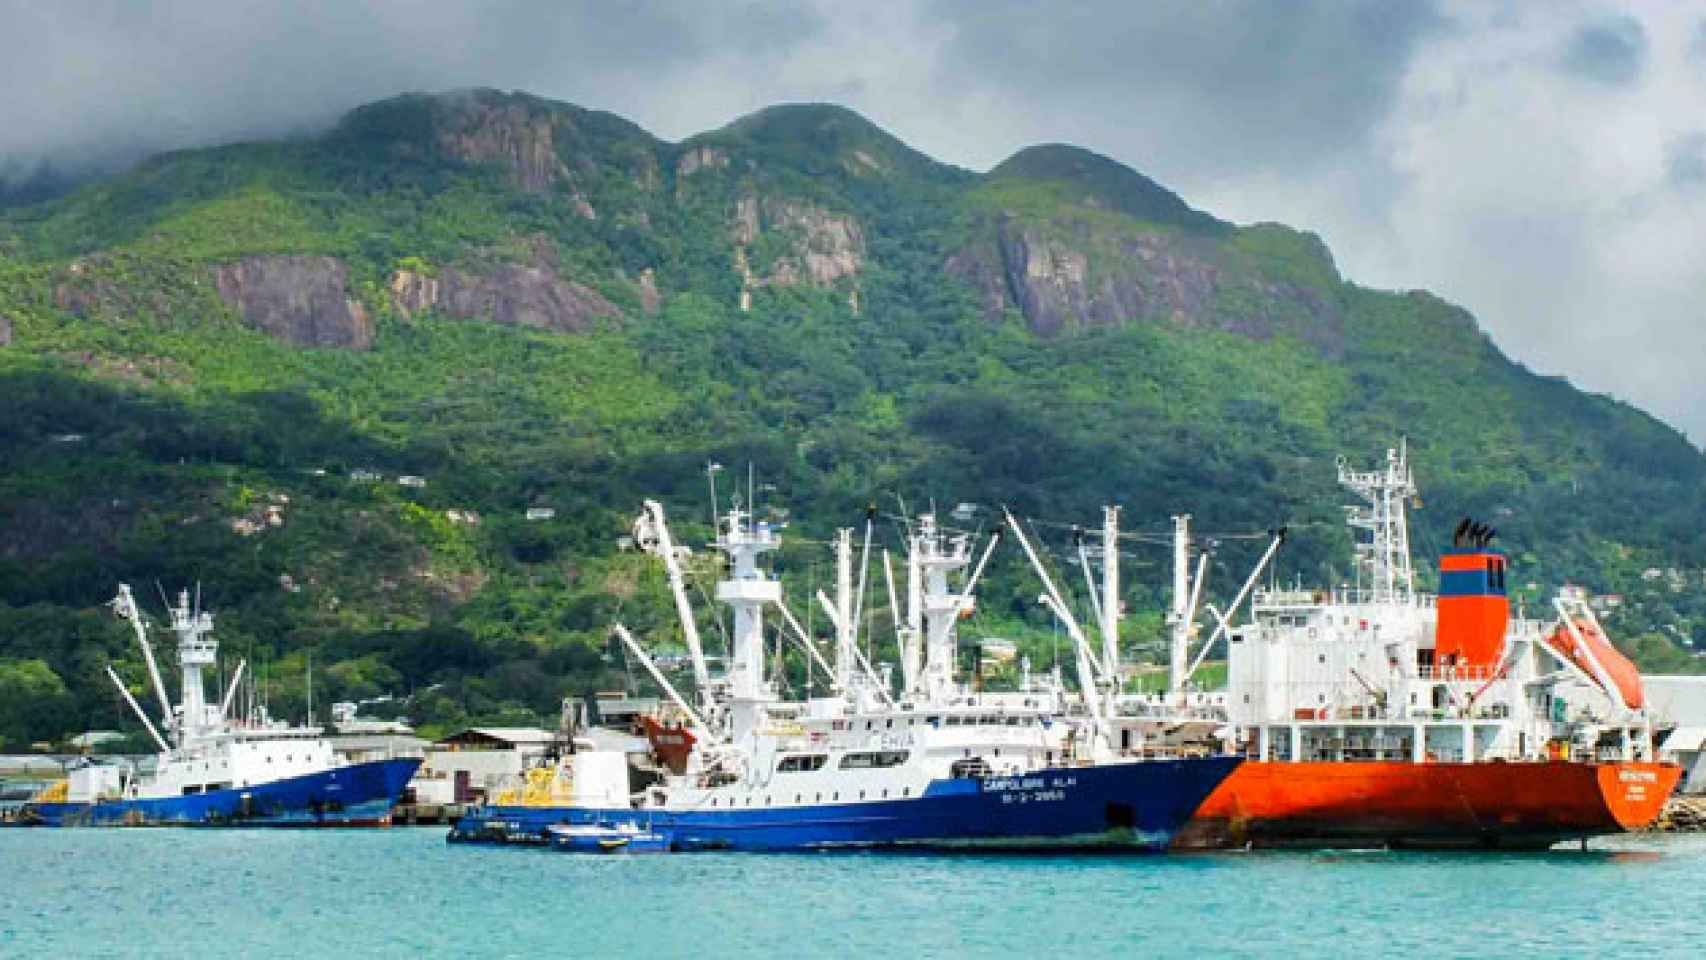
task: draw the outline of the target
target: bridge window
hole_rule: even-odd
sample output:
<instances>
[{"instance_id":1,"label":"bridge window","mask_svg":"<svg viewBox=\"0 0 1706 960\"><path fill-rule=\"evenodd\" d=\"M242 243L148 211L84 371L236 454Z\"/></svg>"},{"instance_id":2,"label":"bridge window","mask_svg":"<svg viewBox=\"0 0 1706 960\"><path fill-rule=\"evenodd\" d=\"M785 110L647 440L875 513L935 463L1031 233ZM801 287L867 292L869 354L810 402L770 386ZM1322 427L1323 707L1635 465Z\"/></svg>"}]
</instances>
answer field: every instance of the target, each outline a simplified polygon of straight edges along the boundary
<instances>
[{"instance_id":1,"label":"bridge window","mask_svg":"<svg viewBox=\"0 0 1706 960\"><path fill-rule=\"evenodd\" d=\"M894 767L905 763L909 755L907 751L867 751L849 753L842 756L839 763L840 769L865 769Z\"/></svg>"},{"instance_id":2,"label":"bridge window","mask_svg":"<svg viewBox=\"0 0 1706 960\"><path fill-rule=\"evenodd\" d=\"M827 755L821 754L813 754L809 755L797 755L785 756L778 762L777 769L778 773L803 772L809 772L821 769L827 761Z\"/></svg>"}]
</instances>

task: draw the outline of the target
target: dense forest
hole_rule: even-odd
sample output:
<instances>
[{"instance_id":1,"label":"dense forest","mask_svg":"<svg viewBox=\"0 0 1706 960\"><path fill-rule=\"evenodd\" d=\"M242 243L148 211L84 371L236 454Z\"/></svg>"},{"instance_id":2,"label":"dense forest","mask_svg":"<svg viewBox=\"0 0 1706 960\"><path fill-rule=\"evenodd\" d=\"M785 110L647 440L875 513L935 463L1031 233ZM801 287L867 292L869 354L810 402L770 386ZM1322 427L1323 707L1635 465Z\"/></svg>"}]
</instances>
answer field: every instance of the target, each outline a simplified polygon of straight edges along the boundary
<instances>
[{"instance_id":1,"label":"dense forest","mask_svg":"<svg viewBox=\"0 0 1706 960\"><path fill-rule=\"evenodd\" d=\"M1566 582L1618 597L1607 625L1649 670L1693 670L1706 643L1705 457L1676 432L1633 408L1532 373L1502 354L1466 312L1423 292L1373 291L1343 279L1317 237L1275 224L1226 224L1130 169L1074 146L1033 146L983 175L936 163L840 107L774 107L680 143L665 143L619 117L517 94L474 91L373 103L318 137L163 154L122 176L0 212L0 739L9 750L130 723L100 668L110 661L138 692L145 677L127 630L103 605L127 581L145 598L199 583L226 655L263 669L274 714L301 717L310 656L317 704L360 699L368 715L409 717L430 734L464 722L549 723L561 697L633 684L635 672L606 632L618 617L660 651L680 644L659 564L621 542L645 497L665 502L704 591L714 581L706 465L724 464L725 496L751 473L753 507L788 526L776 564L802 617L811 591L830 582L829 536L878 505L878 546L899 549L898 516L971 504L960 525L985 532L1006 503L1065 559L1073 523L1097 524L1103 503L1121 503L1128 530L1163 535L1171 513L1190 512L1214 555L1212 592L1232 593L1261 544L1239 535L1289 526L1275 576L1322 584L1352 577L1335 459L1371 464L1404 438L1423 492L1412 523L1424 572L1463 513L1491 521L1512 558L1519 601L1534 609ZM1018 552L1000 553L968 633L1017 640L1040 670L1056 658L1056 633ZM1156 660L1168 576L1166 547L1140 536L1129 541L1127 650ZM873 576L869 621L878 659L894 659L885 603ZM808 682L803 663L788 663L795 691Z\"/></svg>"}]
</instances>

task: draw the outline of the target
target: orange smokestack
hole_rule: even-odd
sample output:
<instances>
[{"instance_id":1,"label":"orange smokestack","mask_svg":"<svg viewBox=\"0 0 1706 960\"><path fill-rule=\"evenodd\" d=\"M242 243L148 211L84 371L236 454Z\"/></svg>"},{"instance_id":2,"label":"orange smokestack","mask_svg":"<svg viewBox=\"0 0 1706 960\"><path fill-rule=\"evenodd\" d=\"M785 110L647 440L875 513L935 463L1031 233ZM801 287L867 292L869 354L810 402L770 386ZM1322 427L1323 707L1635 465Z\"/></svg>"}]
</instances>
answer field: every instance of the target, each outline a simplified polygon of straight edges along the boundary
<instances>
[{"instance_id":1,"label":"orange smokestack","mask_svg":"<svg viewBox=\"0 0 1706 960\"><path fill-rule=\"evenodd\" d=\"M1507 558L1488 546L1496 531L1466 519L1457 526L1453 550L1441 556L1435 660L1436 666L1489 671L1496 668L1504 654L1509 605L1506 589Z\"/></svg>"}]
</instances>

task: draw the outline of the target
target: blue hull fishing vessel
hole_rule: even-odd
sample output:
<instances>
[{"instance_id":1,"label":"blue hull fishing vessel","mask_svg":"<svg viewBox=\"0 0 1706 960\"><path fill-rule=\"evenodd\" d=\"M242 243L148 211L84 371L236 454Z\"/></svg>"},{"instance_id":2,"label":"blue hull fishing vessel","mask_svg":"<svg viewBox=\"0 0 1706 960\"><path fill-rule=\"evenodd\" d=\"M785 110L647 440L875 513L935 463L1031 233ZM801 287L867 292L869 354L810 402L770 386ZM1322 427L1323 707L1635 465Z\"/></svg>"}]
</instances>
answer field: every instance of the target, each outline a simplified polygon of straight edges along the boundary
<instances>
[{"instance_id":1,"label":"blue hull fishing vessel","mask_svg":"<svg viewBox=\"0 0 1706 960\"><path fill-rule=\"evenodd\" d=\"M22 819L44 826L372 826L388 824L392 809L421 762L420 758L403 758L354 764L241 788L225 788L179 796L75 802L30 802L23 807Z\"/></svg>"},{"instance_id":2,"label":"blue hull fishing vessel","mask_svg":"<svg viewBox=\"0 0 1706 960\"><path fill-rule=\"evenodd\" d=\"M672 850L731 850L764 851L888 846L1161 850L1240 761L1230 756L1037 769L1019 776L942 779L930 782L912 798L837 803L816 801L817 789L796 803L796 792L770 793L755 806L680 808L487 806L456 823L449 838L452 842L547 843L554 825L642 821L652 833L666 837ZM890 787L897 795L908 788Z\"/></svg>"},{"instance_id":3,"label":"blue hull fishing vessel","mask_svg":"<svg viewBox=\"0 0 1706 960\"><path fill-rule=\"evenodd\" d=\"M422 760L416 756L345 764L315 726L295 726L271 720L253 683L243 686L245 663L239 661L221 698L208 700L203 673L218 664L211 614L192 606L186 590L168 612L182 675L181 699L175 704L166 689L148 634L149 626L127 585L121 585L112 607L132 625L160 711L158 726L110 665L106 673L159 749L151 768L86 760L20 807L19 823L49 826L241 826L384 825Z\"/></svg>"},{"instance_id":4,"label":"blue hull fishing vessel","mask_svg":"<svg viewBox=\"0 0 1706 960\"><path fill-rule=\"evenodd\" d=\"M555 767L531 771L523 788L504 791L460 820L448 835L451 842L544 844L569 831L627 827L667 837L671 850L782 850L882 846L1164 849L1208 796L1241 762L1230 756L1167 756L1120 746L1111 736L1104 676L1075 630L1081 691L1069 692L1057 676L1036 684L1026 668L1018 690L991 692L956 681L956 625L971 608L973 589L1000 536L991 537L974 572L955 588L948 575L971 565L970 534L946 534L928 513L909 527L904 606L885 562L903 677L899 694L860 649L851 528L837 534L837 598L816 597L835 631L833 663L825 662L782 599L780 582L757 567L757 556L778 547L777 530L736 509L727 514L714 547L725 555L729 576L716 585L716 597L734 609L727 671L719 678L709 675L684 582L684 569L658 503L648 502L633 539L664 562L694 669L698 704L688 703L622 624L612 630L674 705L674 718L648 725L655 756L638 760L580 737ZM830 696L785 701L765 669L763 614L776 611L791 636L831 680ZM651 761L669 767L654 777L642 773Z\"/></svg>"}]
</instances>

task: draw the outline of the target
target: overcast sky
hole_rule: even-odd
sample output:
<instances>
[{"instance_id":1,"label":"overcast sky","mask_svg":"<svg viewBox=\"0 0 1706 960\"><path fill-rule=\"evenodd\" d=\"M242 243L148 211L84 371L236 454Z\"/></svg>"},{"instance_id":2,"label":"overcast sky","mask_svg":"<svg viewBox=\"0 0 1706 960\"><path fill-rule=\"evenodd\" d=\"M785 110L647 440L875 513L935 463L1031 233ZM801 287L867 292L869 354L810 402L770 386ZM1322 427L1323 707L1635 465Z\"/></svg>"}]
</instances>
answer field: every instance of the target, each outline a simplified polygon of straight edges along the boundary
<instances>
[{"instance_id":1,"label":"overcast sky","mask_svg":"<svg viewBox=\"0 0 1706 960\"><path fill-rule=\"evenodd\" d=\"M1031 142L1075 142L1125 162L1178 191L1193 205L1238 222L1276 220L1322 233L1347 277L1369 286L1430 289L1471 309L1506 352L1532 368L1635 403L1705 442L1706 438L1706 31L1706 6L1649 2L1212 2L1034 3L1001 0L777 3L315 2L65 3L0 0L0 176L19 177L46 158L69 170L155 150L320 128L350 106L399 92L483 85L519 89L617 112L675 140L776 101L842 102L934 157L982 171Z\"/></svg>"}]
</instances>

